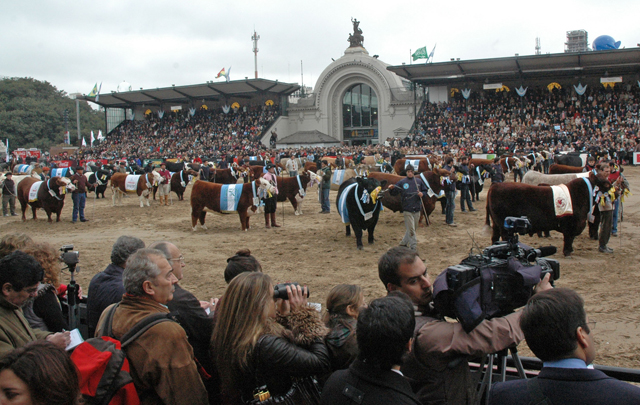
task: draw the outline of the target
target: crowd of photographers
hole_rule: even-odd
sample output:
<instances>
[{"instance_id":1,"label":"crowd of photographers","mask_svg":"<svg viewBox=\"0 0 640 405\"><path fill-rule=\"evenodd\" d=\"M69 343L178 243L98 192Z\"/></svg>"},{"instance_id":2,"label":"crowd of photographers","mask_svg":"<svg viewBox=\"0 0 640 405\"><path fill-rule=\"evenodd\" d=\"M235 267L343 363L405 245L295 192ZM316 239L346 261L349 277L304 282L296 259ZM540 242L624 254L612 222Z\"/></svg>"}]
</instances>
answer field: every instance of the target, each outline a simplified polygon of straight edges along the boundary
<instances>
[{"instance_id":1,"label":"crowd of photographers","mask_svg":"<svg viewBox=\"0 0 640 405\"><path fill-rule=\"evenodd\" d=\"M202 301L180 286L180 280L189 277L188 262L176 244L164 240L148 244L133 236L121 236L113 245L110 265L91 279L88 298L88 324L95 336L107 336L120 340L129 363L134 388L115 395L122 404L137 396L142 404L473 404L477 398L476 386L469 369L469 360L515 346L524 339L545 365L537 379L496 384L487 394L491 404L527 404L533 398L551 403L576 404L592 403L627 404L640 400L640 388L616 380L588 367L596 357L592 335L595 325L585 313L583 300L572 290L552 288L547 274L538 284L523 310L482 321L469 332L456 322L447 321L433 306L433 285L423 261L414 250L401 246L390 249L379 260L378 273L388 295L366 304L361 286L336 285L327 296L322 318L316 308L307 304L308 288L295 284L276 284L247 249L229 258L223 275L229 286L219 299ZM75 404L100 393L88 371L105 370L100 356L79 346L69 355L63 350L69 343L69 332L58 332L60 305L59 263L54 267L55 250L48 244L35 242L25 234L3 236L0 246L0 404ZM53 291L57 301L48 303L56 310L39 310L37 300L46 298Z\"/></svg>"}]
</instances>

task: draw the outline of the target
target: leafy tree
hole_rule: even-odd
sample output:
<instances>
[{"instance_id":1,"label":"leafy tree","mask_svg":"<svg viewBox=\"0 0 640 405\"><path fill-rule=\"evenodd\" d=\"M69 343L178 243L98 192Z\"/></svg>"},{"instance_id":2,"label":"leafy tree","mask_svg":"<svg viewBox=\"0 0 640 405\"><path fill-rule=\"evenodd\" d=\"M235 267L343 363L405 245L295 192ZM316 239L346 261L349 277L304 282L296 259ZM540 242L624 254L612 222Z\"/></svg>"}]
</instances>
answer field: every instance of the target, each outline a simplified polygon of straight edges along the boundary
<instances>
[{"instance_id":1,"label":"leafy tree","mask_svg":"<svg viewBox=\"0 0 640 405\"><path fill-rule=\"evenodd\" d=\"M70 139L73 145L80 146L77 139L76 108L75 100L70 98L64 91L59 90L48 82L43 82L30 78L3 78L0 82L0 140L9 139L9 145L11 149L20 148L39 148L44 151L48 150L51 146L63 143L65 130L64 117L64 111L68 110ZM93 110L86 101L79 101L81 135L90 143L90 133L93 129L95 137L100 129L105 131L105 125L104 112Z\"/></svg>"}]
</instances>

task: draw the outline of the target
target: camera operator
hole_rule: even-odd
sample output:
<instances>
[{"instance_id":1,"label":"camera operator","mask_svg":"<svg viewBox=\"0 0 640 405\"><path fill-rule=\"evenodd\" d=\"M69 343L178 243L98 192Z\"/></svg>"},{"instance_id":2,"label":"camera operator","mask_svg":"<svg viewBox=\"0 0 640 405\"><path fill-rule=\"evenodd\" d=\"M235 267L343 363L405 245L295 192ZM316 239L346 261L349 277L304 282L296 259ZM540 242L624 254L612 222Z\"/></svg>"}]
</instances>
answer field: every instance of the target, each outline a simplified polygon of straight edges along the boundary
<instances>
[{"instance_id":1,"label":"camera operator","mask_svg":"<svg viewBox=\"0 0 640 405\"><path fill-rule=\"evenodd\" d=\"M521 314L517 312L506 316L484 321L467 334L460 324L445 321L443 316L436 312L431 304L432 300L432 284L427 274L426 266L413 250L403 247L393 247L380 258L378 266L379 276L388 292L400 290L410 297L416 309L416 322L413 351L406 358L401 371L411 382L414 391L423 404L472 404L475 399L475 387L471 379L468 362L470 358L500 351L520 342L524 337L518 323ZM543 291L551 288L548 274L536 287L537 291Z\"/></svg>"}]
</instances>

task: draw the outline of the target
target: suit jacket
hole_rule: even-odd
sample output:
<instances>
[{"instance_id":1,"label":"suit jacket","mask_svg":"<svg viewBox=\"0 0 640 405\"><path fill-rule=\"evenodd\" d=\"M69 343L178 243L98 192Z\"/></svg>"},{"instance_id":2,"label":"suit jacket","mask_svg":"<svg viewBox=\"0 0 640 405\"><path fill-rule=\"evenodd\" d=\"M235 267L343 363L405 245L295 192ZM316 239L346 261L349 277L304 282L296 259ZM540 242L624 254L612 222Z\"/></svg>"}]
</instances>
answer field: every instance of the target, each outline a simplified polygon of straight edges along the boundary
<instances>
[{"instance_id":1,"label":"suit jacket","mask_svg":"<svg viewBox=\"0 0 640 405\"><path fill-rule=\"evenodd\" d=\"M94 332L102 313L109 305L120 302L125 291L122 277L124 269L112 263L103 271L95 275L90 282L87 301L87 321L90 337L94 337Z\"/></svg>"},{"instance_id":2,"label":"suit jacket","mask_svg":"<svg viewBox=\"0 0 640 405\"><path fill-rule=\"evenodd\" d=\"M391 370L381 370L371 366L358 359L351 364L350 369L335 371L327 381L322 391L321 404L326 405L346 405L350 404L371 405L383 405L394 404L421 405L411 388L409 382L399 374Z\"/></svg>"},{"instance_id":3,"label":"suit jacket","mask_svg":"<svg viewBox=\"0 0 640 405\"><path fill-rule=\"evenodd\" d=\"M623 382L608 376L599 370L591 369L576 369L544 367L537 378L542 392L553 404L573 405L586 404L599 404L603 405L624 404L640 404L640 387ZM527 380L514 380L506 382L494 384L490 390L489 399L489 404L528 404L530 399L527 387Z\"/></svg>"}]
</instances>

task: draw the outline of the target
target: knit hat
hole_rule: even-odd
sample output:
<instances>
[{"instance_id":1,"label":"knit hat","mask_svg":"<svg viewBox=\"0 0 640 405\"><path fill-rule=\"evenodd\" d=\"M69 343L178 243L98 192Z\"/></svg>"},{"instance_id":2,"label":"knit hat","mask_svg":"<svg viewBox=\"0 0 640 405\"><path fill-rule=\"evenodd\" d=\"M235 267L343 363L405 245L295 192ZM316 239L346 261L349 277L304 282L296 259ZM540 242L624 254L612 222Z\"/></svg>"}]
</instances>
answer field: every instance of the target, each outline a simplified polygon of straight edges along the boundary
<instances>
[{"instance_id":1,"label":"knit hat","mask_svg":"<svg viewBox=\"0 0 640 405\"><path fill-rule=\"evenodd\" d=\"M416 172L415 171L414 167L410 164L408 164L405 169L406 173L408 171Z\"/></svg>"}]
</instances>

